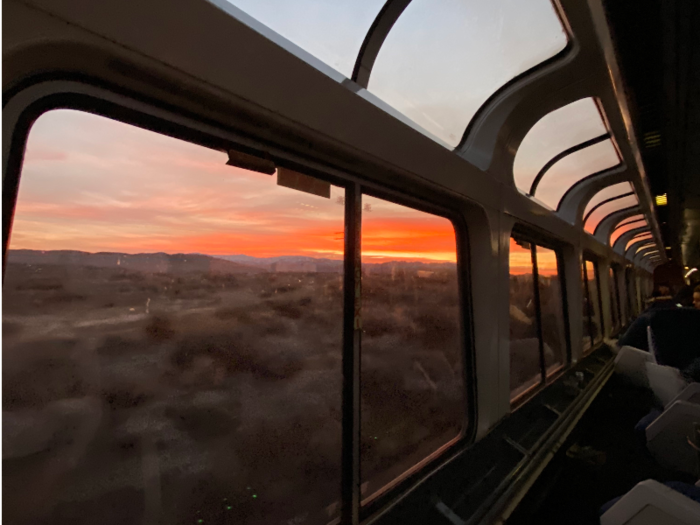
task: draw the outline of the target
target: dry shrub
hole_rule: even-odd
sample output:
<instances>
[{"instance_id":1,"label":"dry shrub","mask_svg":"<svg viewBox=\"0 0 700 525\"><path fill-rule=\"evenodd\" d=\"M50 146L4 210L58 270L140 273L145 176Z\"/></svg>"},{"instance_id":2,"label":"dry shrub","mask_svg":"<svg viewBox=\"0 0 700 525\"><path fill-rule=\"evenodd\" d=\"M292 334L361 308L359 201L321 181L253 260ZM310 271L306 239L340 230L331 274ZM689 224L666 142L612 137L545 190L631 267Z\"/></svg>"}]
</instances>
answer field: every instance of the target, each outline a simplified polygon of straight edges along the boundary
<instances>
[{"instance_id":1,"label":"dry shrub","mask_svg":"<svg viewBox=\"0 0 700 525\"><path fill-rule=\"evenodd\" d=\"M208 356L217 364L224 367L228 374L243 373L249 373L262 380L277 380L288 379L298 374L303 368L304 364L302 360L288 355L279 355L267 350L263 347L268 343L260 337L259 330L253 329L246 335L241 332L190 336L183 339L171 356L171 362L177 369L184 370L192 367L196 356Z\"/></svg>"},{"instance_id":2,"label":"dry shrub","mask_svg":"<svg viewBox=\"0 0 700 525\"><path fill-rule=\"evenodd\" d=\"M151 317L145 327L145 331L148 339L155 342L161 342L171 340L175 335L175 331L169 318L155 315Z\"/></svg>"},{"instance_id":3,"label":"dry shrub","mask_svg":"<svg viewBox=\"0 0 700 525\"><path fill-rule=\"evenodd\" d=\"M64 286L62 282L54 279L29 279L20 283L16 287L17 290L28 291L56 291L63 290Z\"/></svg>"},{"instance_id":4,"label":"dry shrub","mask_svg":"<svg viewBox=\"0 0 700 525\"><path fill-rule=\"evenodd\" d=\"M112 411L116 410L133 409L143 404L153 397L142 389L135 385L126 385L118 387L104 390L100 394Z\"/></svg>"},{"instance_id":5,"label":"dry shrub","mask_svg":"<svg viewBox=\"0 0 700 525\"><path fill-rule=\"evenodd\" d=\"M3 372L3 397L2 401L4 410L13 410L25 408L38 408L52 401L67 398L84 396L86 392L86 386L83 376L84 371L76 361L67 357L40 357L19 363L16 369L13 363L8 363ZM40 352L57 356L64 355L74 347L75 342L68 340L53 340L34 343ZM31 345L22 345L29 355L33 354Z\"/></svg>"}]
</instances>

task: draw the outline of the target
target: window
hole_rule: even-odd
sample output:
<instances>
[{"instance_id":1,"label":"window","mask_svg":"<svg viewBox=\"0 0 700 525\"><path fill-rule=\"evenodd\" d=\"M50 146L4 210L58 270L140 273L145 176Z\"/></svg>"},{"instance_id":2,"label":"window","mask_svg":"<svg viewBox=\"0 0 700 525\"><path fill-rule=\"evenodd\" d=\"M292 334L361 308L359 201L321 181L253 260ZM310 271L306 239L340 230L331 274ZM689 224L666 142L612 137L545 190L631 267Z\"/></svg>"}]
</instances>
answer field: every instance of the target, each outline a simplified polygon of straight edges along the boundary
<instances>
[{"instance_id":1,"label":"window","mask_svg":"<svg viewBox=\"0 0 700 525\"><path fill-rule=\"evenodd\" d=\"M567 45L567 36L550 0L534 0L524 4L504 0L444 1L413 0L397 20L378 54L367 89L449 147L457 147L473 116L490 96L511 79L562 51Z\"/></svg>"},{"instance_id":2,"label":"window","mask_svg":"<svg viewBox=\"0 0 700 525\"><path fill-rule=\"evenodd\" d=\"M554 158L565 151L602 136L607 135L607 131L595 101L591 98L585 98L574 102L551 112L540 119L529 131L518 148L515 158L513 170L516 186L525 193L531 193L532 185L540 171Z\"/></svg>"},{"instance_id":3,"label":"window","mask_svg":"<svg viewBox=\"0 0 700 525\"><path fill-rule=\"evenodd\" d=\"M627 250L633 245L640 242L640 241L649 240L653 239L653 235L649 232L641 232L630 239L625 246L625 250Z\"/></svg>"},{"instance_id":4,"label":"window","mask_svg":"<svg viewBox=\"0 0 700 525\"><path fill-rule=\"evenodd\" d=\"M106 509L117 522L209 523L240 519L250 524L293 522L326 523L338 513L340 489L343 281L344 188L330 186L330 199L278 186L275 177L226 165L224 154L90 114L59 110L42 115L32 128L28 143L4 282L3 414L4 476L13 497L6 499L5 516L38 516L49 521L102 522Z\"/></svg>"},{"instance_id":5,"label":"window","mask_svg":"<svg viewBox=\"0 0 700 525\"><path fill-rule=\"evenodd\" d=\"M554 210L558 209L561 199L572 186L581 180L596 173L616 166L620 160L594 99L586 98L575 102L551 112L535 124L524 138L517 151L513 167L514 181L519 189Z\"/></svg>"},{"instance_id":6,"label":"window","mask_svg":"<svg viewBox=\"0 0 700 525\"><path fill-rule=\"evenodd\" d=\"M594 234L597 227L603 219L612 213L638 204L638 200L634 194L631 184L626 182L609 186L598 192L589 202L585 209L583 218L584 228L589 234Z\"/></svg>"},{"instance_id":7,"label":"window","mask_svg":"<svg viewBox=\"0 0 700 525\"><path fill-rule=\"evenodd\" d=\"M638 215L633 217L634 220L626 220L617 225L611 234L610 239L610 245L614 245L620 237L625 233L634 229L641 228L646 226L646 221L642 215Z\"/></svg>"},{"instance_id":8,"label":"window","mask_svg":"<svg viewBox=\"0 0 700 525\"><path fill-rule=\"evenodd\" d=\"M42 115L30 129L3 286L3 459L8 498L4 511L13 521L100 522L106 508L119 523L328 523L337 520L349 494L341 491L342 453L353 448L352 436L359 432L362 494L366 501L425 464L462 435L467 421L463 328L455 228L449 219L362 194L362 222L344 223L354 208L345 195L359 195L358 185L302 174L238 152L222 153L91 114L60 109ZM343 385L358 385L362 409L359 424L344 400ZM360 382L344 375L343 365L362 343ZM361 262L345 254L346 232L361 233ZM362 295L344 285L360 276ZM345 276L346 264L357 270Z\"/></svg>"},{"instance_id":9,"label":"window","mask_svg":"<svg viewBox=\"0 0 700 525\"><path fill-rule=\"evenodd\" d=\"M610 140L606 140L566 156L554 164L543 176L534 194L537 200L554 210L558 209L560 201L568 190L575 184L585 178L596 173L613 167L619 164L619 158L615 148Z\"/></svg>"},{"instance_id":10,"label":"window","mask_svg":"<svg viewBox=\"0 0 700 525\"><path fill-rule=\"evenodd\" d=\"M541 383L565 364L567 349L564 319L562 289L560 280L558 259L555 251L535 244L515 233L510 240L509 264L510 270L510 377L511 399L515 400L535 386Z\"/></svg>"},{"instance_id":11,"label":"window","mask_svg":"<svg viewBox=\"0 0 700 525\"><path fill-rule=\"evenodd\" d=\"M590 260L585 260L583 264L583 311L584 333L584 350L589 350L603 339L603 327L601 317L601 309L598 282L598 276L596 264Z\"/></svg>"},{"instance_id":12,"label":"window","mask_svg":"<svg viewBox=\"0 0 700 525\"><path fill-rule=\"evenodd\" d=\"M363 194L362 227L362 273L361 432L362 436L361 457L362 497L368 498L461 434L466 413L463 386L463 365L455 231L450 220Z\"/></svg>"},{"instance_id":13,"label":"window","mask_svg":"<svg viewBox=\"0 0 700 525\"><path fill-rule=\"evenodd\" d=\"M612 321L612 331L615 332L620 328L620 321L621 317L619 289L617 277L617 270L612 265L609 269L609 277L611 300L610 308Z\"/></svg>"},{"instance_id":14,"label":"window","mask_svg":"<svg viewBox=\"0 0 700 525\"><path fill-rule=\"evenodd\" d=\"M227 0L231 3L345 76L350 79L359 51L366 35L386 0L315 1L311 0L296 1L274 0Z\"/></svg>"}]
</instances>

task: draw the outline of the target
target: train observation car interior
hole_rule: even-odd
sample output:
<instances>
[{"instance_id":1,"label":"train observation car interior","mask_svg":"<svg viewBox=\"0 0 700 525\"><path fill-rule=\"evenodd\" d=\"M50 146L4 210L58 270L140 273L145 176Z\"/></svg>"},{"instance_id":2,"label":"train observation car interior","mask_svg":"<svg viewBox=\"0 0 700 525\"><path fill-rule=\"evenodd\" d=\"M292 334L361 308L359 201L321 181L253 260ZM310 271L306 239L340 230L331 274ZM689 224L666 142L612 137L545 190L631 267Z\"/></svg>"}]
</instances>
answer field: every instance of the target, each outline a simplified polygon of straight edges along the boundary
<instances>
[{"instance_id":1,"label":"train observation car interior","mask_svg":"<svg viewBox=\"0 0 700 525\"><path fill-rule=\"evenodd\" d=\"M211 525L508 524L700 524L700 105L700 2L678 0L7 0L2 3L3 129L2 520L9 525Z\"/></svg>"}]
</instances>

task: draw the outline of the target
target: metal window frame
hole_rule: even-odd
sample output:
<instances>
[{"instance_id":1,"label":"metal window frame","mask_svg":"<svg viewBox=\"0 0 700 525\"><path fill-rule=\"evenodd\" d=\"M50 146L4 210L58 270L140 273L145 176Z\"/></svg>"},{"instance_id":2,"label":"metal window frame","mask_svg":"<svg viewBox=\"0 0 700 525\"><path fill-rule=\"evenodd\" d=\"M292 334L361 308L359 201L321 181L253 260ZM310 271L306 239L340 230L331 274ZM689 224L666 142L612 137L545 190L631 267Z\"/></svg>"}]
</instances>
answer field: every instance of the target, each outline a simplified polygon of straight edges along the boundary
<instances>
[{"instance_id":1,"label":"metal window frame","mask_svg":"<svg viewBox=\"0 0 700 525\"><path fill-rule=\"evenodd\" d=\"M565 370L571 365L571 340L569 322L568 302L566 293L567 287L563 263L563 258L560 245L554 241L518 223L512 229L510 238L516 237L520 240L530 243L532 269L536 318L541 381L514 397L510 401L512 410L524 404L543 388L552 382ZM539 274L536 250L538 246L547 249L552 250L555 254L557 265L557 274L560 284L560 298L562 302L562 314L563 318L565 346L564 351L564 361L561 366L548 375L544 353L544 342L543 335L541 302L539 290Z\"/></svg>"}]
</instances>

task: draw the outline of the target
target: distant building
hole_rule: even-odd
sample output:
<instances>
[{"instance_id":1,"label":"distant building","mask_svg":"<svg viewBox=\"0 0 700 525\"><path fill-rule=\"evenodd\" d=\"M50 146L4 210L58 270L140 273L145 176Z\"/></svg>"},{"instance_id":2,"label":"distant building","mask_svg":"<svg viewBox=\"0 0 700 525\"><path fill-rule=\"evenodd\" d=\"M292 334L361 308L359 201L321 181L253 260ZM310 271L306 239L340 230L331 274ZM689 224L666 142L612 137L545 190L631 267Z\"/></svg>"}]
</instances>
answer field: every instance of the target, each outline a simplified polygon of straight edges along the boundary
<instances>
[{"instance_id":1,"label":"distant building","mask_svg":"<svg viewBox=\"0 0 700 525\"><path fill-rule=\"evenodd\" d=\"M284 261L280 261L272 264L272 271L278 273L286 273L290 272L305 273L317 273L317 265L312 262L302 262Z\"/></svg>"}]
</instances>

